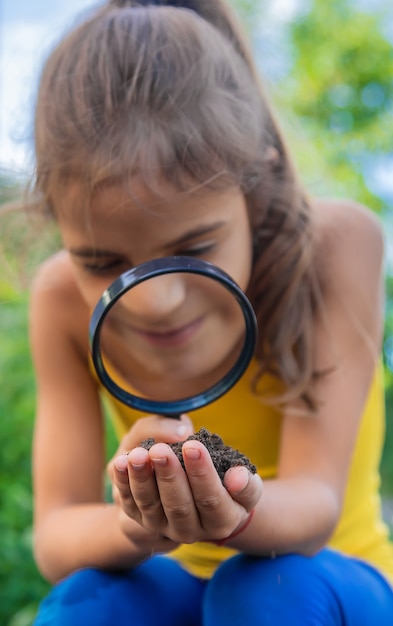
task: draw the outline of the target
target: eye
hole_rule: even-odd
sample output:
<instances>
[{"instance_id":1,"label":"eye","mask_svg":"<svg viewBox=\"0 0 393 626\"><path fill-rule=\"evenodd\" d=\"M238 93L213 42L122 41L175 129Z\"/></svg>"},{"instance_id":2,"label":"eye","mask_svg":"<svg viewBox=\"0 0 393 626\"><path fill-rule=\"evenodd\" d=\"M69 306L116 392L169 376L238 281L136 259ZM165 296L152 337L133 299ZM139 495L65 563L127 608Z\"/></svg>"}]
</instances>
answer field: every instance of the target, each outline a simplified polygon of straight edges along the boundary
<instances>
[{"instance_id":1,"label":"eye","mask_svg":"<svg viewBox=\"0 0 393 626\"><path fill-rule=\"evenodd\" d=\"M208 243L199 244L191 247L184 250L178 251L177 254L183 256L201 256L208 255L215 248L216 244L213 242L206 242Z\"/></svg>"},{"instance_id":2,"label":"eye","mask_svg":"<svg viewBox=\"0 0 393 626\"><path fill-rule=\"evenodd\" d=\"M126 269L125 264L122 260L115 260L111 261L100 261L88 263L88 262L83 263L83 269L88 272L94 274L104 274L114 272L120 273Z\"/></svg>"}]
</instances>

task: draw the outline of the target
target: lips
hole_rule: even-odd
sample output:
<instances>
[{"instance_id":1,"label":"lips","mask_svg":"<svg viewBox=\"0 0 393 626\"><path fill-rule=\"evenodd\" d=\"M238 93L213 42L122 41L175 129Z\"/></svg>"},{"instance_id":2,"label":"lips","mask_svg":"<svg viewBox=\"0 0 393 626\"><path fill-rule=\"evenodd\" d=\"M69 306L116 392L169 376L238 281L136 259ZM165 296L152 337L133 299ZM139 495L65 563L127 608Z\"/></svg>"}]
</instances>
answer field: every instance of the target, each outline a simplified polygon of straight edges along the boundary
<instances>
[{"instance_id":1,"label":"lips","mask_svg":"<svg viewBox=\"0 0 393 626\"><path fill-rule=\"evenodd\" d=\"M133 327L132 331L152 345L159 347L172 347L179 346L188 342L199 330L203 323L204 317L203 315L195 320L178 328L159 332L155 331L149 331L140 329Z\"/></svg>"}]
</instances>

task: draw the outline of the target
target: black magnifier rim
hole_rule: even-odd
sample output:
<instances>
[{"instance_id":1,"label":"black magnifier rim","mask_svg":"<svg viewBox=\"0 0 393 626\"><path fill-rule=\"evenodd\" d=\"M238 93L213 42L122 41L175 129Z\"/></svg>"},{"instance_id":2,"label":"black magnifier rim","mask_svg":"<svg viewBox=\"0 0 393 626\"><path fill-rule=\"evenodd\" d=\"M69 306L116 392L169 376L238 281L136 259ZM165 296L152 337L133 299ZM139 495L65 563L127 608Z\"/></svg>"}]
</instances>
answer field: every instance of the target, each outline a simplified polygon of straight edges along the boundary
<instances>
[{"instance_id":1,"label":"black magnifier rim","mask_svg":"<svg viewBox=\"0 0 393 626\"><path fill-rule=\"evenodd\" d=\"M97 375L101 382L112 395L125 405L145 413L162 415L168 417L178 417L182 414L202 407L214 401L227 392L239 379L249 364L253 356L257 339L257 323L255 313L246 295L227 273L209 262L185 256L172 256L148 261L129 270L120 275L104 292L98 302L91 316L89 327L89 340L92 359ZM157 401L137 396L125 390L116 383L108 373L103 362L100 346L100 335L103 323L110 310L123 294L139 284L156 276L172 273L192 273L209 277L224 286L236 299L240 306L244 317L246 329L244 345L237 361L227 374L211 387L200 393L175 401Z\"/></svg>"}]
</instances>

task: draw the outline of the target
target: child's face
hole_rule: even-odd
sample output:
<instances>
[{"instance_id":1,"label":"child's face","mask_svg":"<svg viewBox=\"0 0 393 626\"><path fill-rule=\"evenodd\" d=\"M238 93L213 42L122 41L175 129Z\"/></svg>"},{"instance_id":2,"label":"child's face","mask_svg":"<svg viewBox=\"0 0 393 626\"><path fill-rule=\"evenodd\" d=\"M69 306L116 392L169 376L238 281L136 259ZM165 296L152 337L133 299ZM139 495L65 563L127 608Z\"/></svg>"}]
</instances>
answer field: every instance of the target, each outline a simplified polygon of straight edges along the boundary
<instances>
[{"instance_id":1,"label":"child's face","mask_svg":"<svg viewBox=\"0 0 393 626\"><path fill-rule=\"evenodd\" d=\"M244 196L236 189L219 192L190 195L171 192L160 198L141 186L133 185L131 195L125 186L115 185L97 190L88 209L76 206L77 188L72 189L57 211L59 225L65 247L70 254L79 288L88 306L92 310L105 289L118 275L134 266L155 258L176 255L194 256L211 262L224 270L245 290L250 278L252 254L250 227ZM244 322L238 305L226 290L210 279L181 274L173 274L159 277L141 284L125 296L114 308L110 317L112 330L118 327L119 345L132 346L126 358L134 363L134 371L145 372L148 380L170 375L173 380L198 381L203 388L209 375L220 376L225 372L236 348L243 337ZM189 394L201 390L197 384L188 389Z\"/></svg>"}]
</instances>

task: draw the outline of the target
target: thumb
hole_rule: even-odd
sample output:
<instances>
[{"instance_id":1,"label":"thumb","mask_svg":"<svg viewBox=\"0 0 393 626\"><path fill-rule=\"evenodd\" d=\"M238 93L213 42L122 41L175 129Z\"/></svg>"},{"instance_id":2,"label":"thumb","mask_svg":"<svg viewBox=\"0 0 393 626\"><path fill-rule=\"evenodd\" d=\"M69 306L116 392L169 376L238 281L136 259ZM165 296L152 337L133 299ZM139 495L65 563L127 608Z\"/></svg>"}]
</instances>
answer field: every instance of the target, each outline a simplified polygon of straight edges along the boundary
<instances>
[{"instance_id":1,"label":"thumb","mask_svg":"<svg viewBox=\"0 0 393 626\"><path fill-rule=\"evenodd\" d=\"M186 414L182 414L179 419L167 418L160 418L160 433L162 441L166 443L175 443L179 441L183 441L193 434L194 430L192 421Z\"/></svg>"},{"instance_id":2,"label":"thumb","mask_svg":"<svg viewBox=\"0 0 393 626\"><path fill-rule=\"evenodd\" d=\"M107 465L107 473L112 483L114 480L114 462L118 455L125 454L135 447L139 446L146 439L153 438L156 442L169 443L167 444L182 442L195 432L192 421L186 414L182 414L179 419L167 418L157 415L140 418L122 439L116 452Z\"/></svg>"},{"instance_id":3,"label":"thumb","mask_svg":"<svg viewBox=\"0 0 393 626\"><path fill-rule=\"evenodd\" d=\"M152 438L157 442L170 443L175 443L179 441L183 441L193 433L193 425L190 419L187 415L183 414L180 419L166 418L161 416L155 415L148 416L138 419L129 431L123 436L115 456L119 454L125 453L138 446L147 439Z\"/></svg>"}]
</instances>

